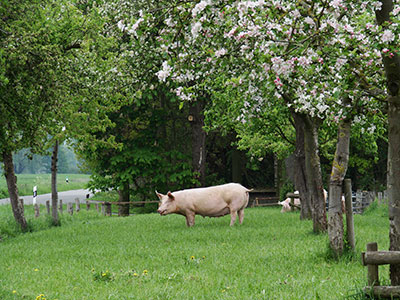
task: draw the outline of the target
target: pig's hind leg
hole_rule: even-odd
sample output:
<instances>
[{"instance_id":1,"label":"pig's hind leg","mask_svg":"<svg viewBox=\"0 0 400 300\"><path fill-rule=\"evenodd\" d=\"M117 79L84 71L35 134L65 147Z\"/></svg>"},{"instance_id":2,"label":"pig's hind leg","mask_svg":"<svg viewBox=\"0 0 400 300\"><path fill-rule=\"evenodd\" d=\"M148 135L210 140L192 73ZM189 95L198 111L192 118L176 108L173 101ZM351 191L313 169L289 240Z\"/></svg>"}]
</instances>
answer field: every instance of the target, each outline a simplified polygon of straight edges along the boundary
<instances>
[{"instance_id":1,"label":"pig's hind leg","mask_svg":"<svg viewBox=\"0 0 400 300\"><path fill-rule=\"evenodd\" d=\"M242 210L241 208L238 212L239 219L239 223L242 224L244 217L244 207Z\"/></svg>"}]
</instances>

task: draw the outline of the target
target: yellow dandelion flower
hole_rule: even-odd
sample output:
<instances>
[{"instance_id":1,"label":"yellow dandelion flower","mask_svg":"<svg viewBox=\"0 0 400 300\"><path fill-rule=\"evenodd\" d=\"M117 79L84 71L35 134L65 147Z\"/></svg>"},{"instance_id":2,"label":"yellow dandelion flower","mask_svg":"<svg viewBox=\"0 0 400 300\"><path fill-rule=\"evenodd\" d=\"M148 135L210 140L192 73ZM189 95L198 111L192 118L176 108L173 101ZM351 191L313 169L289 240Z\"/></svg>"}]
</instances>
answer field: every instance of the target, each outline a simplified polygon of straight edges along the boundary
<instances>
[{"instance_id":1,"label":"yellow dandelion flower","mask_svg":"<svg viewBox=\"0 0 400 300\"><path fill-rule=\"evenodd\" d=\"M40 270L36 268L35 267L34 271L37 272ZM40 296L41 297L39 294L38 298Z\"/></svg>"},{"instance_id":2,"label":"yellow dandelion flower","mask_svg":"<svg viewBox=\"0 0 400 300\"><path fill-rule=\"evenodd\" d=\"M102 275L104 278L107 274L106 273L102 273Z\"/></svg>"},{"instance_id":3,"label":"yellow dandelion flower","mask_svg":"<svg viewBox=\"0 0 400 300\"><path fill-rule=\"evenodd\" d=\"M191 256L190 259L193 260L195 259L195 256Z\"/></svg>"},{"instance_id":4,"label":"yellow dandelion flower","mask_svg":"<svg viewBox=\"0 0 400 300\"><path fill-rule=\"evenodd\" d=\"M15 294L17 293L16 290L13 290L12 293Z\"/></svg>"},{"instance_id":5,"label":"yellow dandelion flower","mask_svg":"<svg viewBox=\"0 0 400 300\"><path fill-rule=\"evenodd\" d=\"M149 274L148 273L148 270L144 270L143 273L145 275Z\"/></svg>"},{"instance_id":6,"label":"yellow dandelion flower","mask_svg":"<svg viewBox=\"0 0 400 300\"><path fill-rule=\"evenodd\" d=\"M133 275L134 277L138 277L139 275L135 272Z\"/></svg>"}]
</instances>

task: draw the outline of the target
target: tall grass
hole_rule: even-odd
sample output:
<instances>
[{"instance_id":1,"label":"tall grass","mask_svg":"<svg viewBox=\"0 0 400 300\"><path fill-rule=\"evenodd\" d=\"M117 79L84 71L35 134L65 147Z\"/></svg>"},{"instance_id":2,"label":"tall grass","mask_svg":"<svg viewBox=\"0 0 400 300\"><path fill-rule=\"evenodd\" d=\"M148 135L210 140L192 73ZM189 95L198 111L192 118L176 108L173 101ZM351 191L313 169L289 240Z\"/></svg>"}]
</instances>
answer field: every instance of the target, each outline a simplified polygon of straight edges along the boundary
<instances>
[{"instance_id":1,"label":"tall grass","mask_svg":"<svg viewBox=\"0 0 400 300\"><path fill-rule=\"evenodd\" d=\"M377 207L365 215L356 215L354 219L358 253L354 259L346 258L337 261L330 259L327 253L328 239L326 235L313 235L311 221L299 221L299 213L280 214L279 208L246 208L244 224L229 227L229 216L218 218L206 218L196 217L196 225L192 228L186 228L184 217L176 215L161 217L155 214L135 215L128 217L103 217L94 212L81 211L73 216L63 216L63 226L47 229L45 225L38 231L9 238L0 243L0 299L35 299L42 293L47 300L64 299L94 300L111 299L362 299L361 290L366 284L366 268L361 265L359 255L369 241L377 241L380 249L388 249L388 218L384 214L385 208ZM384 269L381 273L383 281L388 272ZM32 223L45 222L42 217Z\"/></svg>"},{"instance_id":2,"label":"tall grass","mask_svg":"<svg viewBox=\"0 0 400 300\"><path fill-rule=\"evenodd\" d=\"M34 186L37 186L38 194L45 194L51 192L51 174L17 174L17 184L20 196L32 195ZM89 180L90 175L82 174L58 174L57 179L57 191L63 191L86 188L85 187ZM7 198L8 196L7 185L4 176L0 176L0 198ZM66 182L66 178L68 178L68 183Z\"/></svg>"}]
</instances>

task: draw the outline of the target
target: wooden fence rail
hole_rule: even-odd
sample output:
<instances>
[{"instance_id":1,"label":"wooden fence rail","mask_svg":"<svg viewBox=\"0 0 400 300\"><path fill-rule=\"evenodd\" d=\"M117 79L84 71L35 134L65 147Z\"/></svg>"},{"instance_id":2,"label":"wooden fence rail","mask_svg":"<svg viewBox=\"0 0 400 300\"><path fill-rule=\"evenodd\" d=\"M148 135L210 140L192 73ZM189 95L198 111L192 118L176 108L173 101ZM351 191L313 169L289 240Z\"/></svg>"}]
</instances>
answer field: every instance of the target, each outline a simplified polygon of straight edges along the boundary
<instances>
[{"instance_id":1,"label":"wooden fence rail","mask_svg":"<svg viewBox=\"0 0 400 300\"><path fill-rule=\"evenodd\" d=\"M379 273L378 266L388 264L400 264L400 251L378 251L378 246L376 242L367 244L367 251L362 253L362 261L364 266L367 266L368 286L364 288L364 292L368 295L372 295L380 298L396 298L400 297L400 286L381 286L379 279Z\"/></svg>"},{"instance_id":2,"label":"wooden fence rail","mask_svg":"<svg viewBox=\"0 0 400 300\"><path fill-rule=\"evenodd\" d=\"M96 209L99 213L101 205L101 212L103 215L110 216L112 215L112 205L116 205L120 207L128 205L131 206L141 206L145 204L155 203L159 203L159 201L143 201L121 202L110 202L104 201L106 202L92 201L86 200L86 210L90 210L93 203ZM67 203L67 212L73 216L74 210L74 204L75 204L75 212L79 212L81 209L81 203L77 197L74 202L76 203ZM35 217L40 217L40 205L35 203L34 208ZM47 214L50 214L51 209L50 201L46 201L46 208ZM59 211L62 215L63 211L62 201L60 198L59 203Z\"/></svg>"}]
</instances>

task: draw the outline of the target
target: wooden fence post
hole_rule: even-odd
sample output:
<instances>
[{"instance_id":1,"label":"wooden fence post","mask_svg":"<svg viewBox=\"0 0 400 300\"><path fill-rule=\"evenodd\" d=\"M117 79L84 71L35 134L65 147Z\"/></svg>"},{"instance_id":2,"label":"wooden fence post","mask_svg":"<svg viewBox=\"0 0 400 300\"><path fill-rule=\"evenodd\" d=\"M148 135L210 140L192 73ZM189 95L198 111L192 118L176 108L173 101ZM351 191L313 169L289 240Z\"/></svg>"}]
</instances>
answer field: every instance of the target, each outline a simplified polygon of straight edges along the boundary
<instances>
[{"instance_id":1,"label":"wooden fence post","mask_svg":"<svg viewBox=\"0 0 400 300\"><path fill-rule=\"evenodd\" d=\"M345 179L345 184L344 182L345 190L345 198L346 218L347 240L353 252L355 251L355 239L354 224L353 215L352 198L351 183L351 179Z\"/></svg>"},{"instance_id":2,"label":"wooden fence post","mask_svg":"<svg viewBox=\"0 0 400 300\"><path fill-rule=\"evenodd\" d=\"M47 214L50 215L50 200L47 200L46 203Z\"/></svg>"},{"instance_id":3,"label":"wooden fence post","mask_svg":"<svg viewBox=\"0 0 400 300\"><path fill-rule=\"evenodd\" d=\"M63 212L63 206L62 199L60 199L59 202L59 211L61 215Z\"/></svg>"},{"instance_id":4,"label":"wooden fence post","mask_svg":"<svg viewBox=\"0 0 400 300\"><path fill-rule=\"evenodd\" d=\"M80 210L80 205L79 198L75 198L76 210L76 212L79 212Z\"/></svg>"},{"instance_id":5,"label":"wooden fence post","mask_svg":"<svg viewBox=\"0 0 400 300\"><path fill-rule=\"evenodd\" d=\"M102 215L106 216L104 215L106 214L105 211L105 202L100 203L102 204L101 207L101 211Z\"/></svg>"},{"instance_id":6,"label":"wooden fence post","mask_svg":"<svg viewBox=\"0 0 400 300\"><path fill-rule=\"evenodd\" d=\"M34 206L34 214L37 219L40 215L39 206L39 204L35 203Z\"/></svg>"},{"instance_id":7,"label":"wooden fence post","mask_svg":"<svg viewBox=\"0 0 400 300\"><path fill-rule=\"evenodd\" d=\"M69 214L73 215L73 203L69 202L68 204L67 202L67 210Z\"/></svg>"},{"instance_id":8,"label":"wooden fence post","mask_svg":"<svg viewBox=\"0 0 400 300\"><path fill-rule=\"evenodd\" d=\"M111 216L112 214L111 205L112 207L111 202L105 202L105 215L107 216Z\"/></svg>"},{"instance_id":9,"label":"wooden fence post","mask_svg":"<svg viewBox=\"0 0 400 300\"><path fill-rule=\"evenodd\" d=\"M100 212L99 208L99 204L97 203L95 203L95 207L98 213L99 212Z\"/></svg>"},{"instance_id":10,"label":"wooden fence post","mask_svg":"<svg viewBox=\"0 0 400 300\"><path fill-rule=\"evenodd\" d=\"M367 264L368 276L368 285L371 286L378 286L380 285L379 280L378 265ZM367 251L371 252L372 251L378 251L378 246L376 242L372 242L374 243L368 243L366 249L367 247Z\"/></svg>"},{"instance_id":11,"label":"wooden fence post","mask_svg":"<svg viewBox=\"0 0 400 300\"><path fill-rule=\"evenodd\" d=\"M378 192L378 196L377 194L378 198L378 203L379 205L382 204L382 192Z\"/></svg>"}]
</instances>

